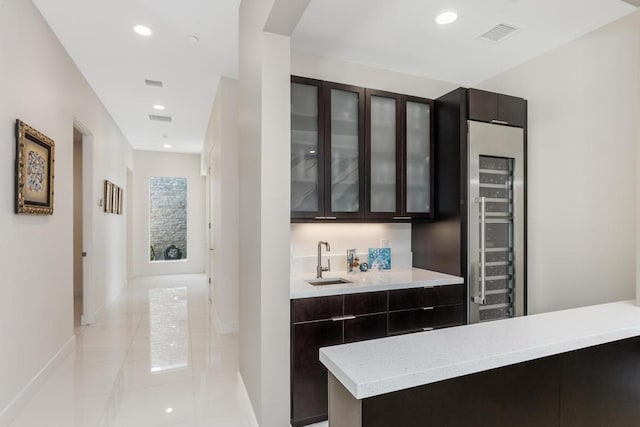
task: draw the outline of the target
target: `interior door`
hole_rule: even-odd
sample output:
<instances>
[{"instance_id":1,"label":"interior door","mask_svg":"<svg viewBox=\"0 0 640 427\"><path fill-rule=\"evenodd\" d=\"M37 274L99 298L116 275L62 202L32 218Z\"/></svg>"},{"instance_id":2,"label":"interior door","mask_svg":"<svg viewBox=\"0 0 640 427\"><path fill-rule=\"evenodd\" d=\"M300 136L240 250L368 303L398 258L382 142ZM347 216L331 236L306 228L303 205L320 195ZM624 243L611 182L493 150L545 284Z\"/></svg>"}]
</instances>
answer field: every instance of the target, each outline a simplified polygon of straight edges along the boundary
<instances>
[{"instance_id":1,"label":"interior door","mask_svg":"<svg viewBox=\"0 0 640 427\"><path fill-rule=\"evenodd\" d=\"M468 277L470 301L469 308L469 322L486 321L524 315L525 309L524 230L524 132L521 128L469 121L469 204Z\"/></svg>"}]
</instances>

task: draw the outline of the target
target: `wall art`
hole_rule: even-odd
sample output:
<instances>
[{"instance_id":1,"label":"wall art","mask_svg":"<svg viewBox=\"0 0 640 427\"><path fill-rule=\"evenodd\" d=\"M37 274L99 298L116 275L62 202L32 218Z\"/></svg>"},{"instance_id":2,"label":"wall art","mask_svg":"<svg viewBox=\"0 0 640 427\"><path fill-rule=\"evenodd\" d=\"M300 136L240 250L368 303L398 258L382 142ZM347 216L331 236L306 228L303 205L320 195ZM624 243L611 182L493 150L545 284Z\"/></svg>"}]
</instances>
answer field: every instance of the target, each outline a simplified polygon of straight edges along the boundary
<instances>
[{"instance_id":1,"label":"wall art","mask_svg":"<svg viewBox=\"0 0 640 427\"><path fill-rule=\"evenodd\" d=\"M123 206L124 190L110 181L105 180L104 185L104 196L103 209L105 213L110 213L120 215L122 215L123 211Z\"/></svg>"},{"instance_id":2,"label":"wall art","mask_svg":"<svg viewBox=\"0 0 640 427\"><path fill-rule=\"evenodd\" d=\"M54 182L55 144L53 140L20 120L16 120L15 130L16 138L15 185L15 213L20 214L52 215L54 207Z\"/></svg>"}]
</instances>

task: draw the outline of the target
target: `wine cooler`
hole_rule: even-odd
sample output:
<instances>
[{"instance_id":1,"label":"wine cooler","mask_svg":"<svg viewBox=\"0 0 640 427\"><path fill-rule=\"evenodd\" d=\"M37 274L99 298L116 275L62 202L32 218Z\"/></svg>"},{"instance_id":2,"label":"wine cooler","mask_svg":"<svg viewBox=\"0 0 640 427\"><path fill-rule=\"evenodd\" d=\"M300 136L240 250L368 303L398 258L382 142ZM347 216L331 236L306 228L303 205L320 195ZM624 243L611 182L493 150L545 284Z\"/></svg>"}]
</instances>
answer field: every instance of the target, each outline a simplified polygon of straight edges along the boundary
<instances>
[{"instance_id":1,"label":"wine cooler","mask_svg":"<svg viewBox=\"0 0 640 427\"><path fill-rule=\"evenodd\" d=\"M468 121L469 160L468 215L468 280L470 297L468 319L472 323L508 318L525 314L524 275L524 134L523 129L496 124Z\"/></svg>"}]
</instances>

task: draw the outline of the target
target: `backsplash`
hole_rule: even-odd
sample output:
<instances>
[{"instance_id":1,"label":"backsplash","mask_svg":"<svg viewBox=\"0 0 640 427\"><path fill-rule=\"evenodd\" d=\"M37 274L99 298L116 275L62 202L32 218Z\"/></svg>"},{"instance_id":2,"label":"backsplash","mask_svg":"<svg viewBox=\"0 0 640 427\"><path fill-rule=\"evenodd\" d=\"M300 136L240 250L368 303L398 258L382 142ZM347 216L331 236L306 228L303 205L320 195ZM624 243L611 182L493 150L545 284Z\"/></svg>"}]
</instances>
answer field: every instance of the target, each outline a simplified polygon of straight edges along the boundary
<instances>
[{"instance_id":1,"label":"backsplash","mask_svg":"<svg viewBox=\"0 0 640 427\"><path fill-rule=\"evenodd\" d=\"M331 271L342 272L346 270L346 250L354 248L361 262L368 262L368 248L380 248L380 240L386 239L391 250L391 263L392 269L411 268L412 264L411 243L411 224L352 224L336 223L308 224L291 224L290 250L291 258L291 275L314 274L317 263L317 241L327 241L331 247L331 252L322 251L323 263L326 267L326 260L331 258Z\"/></svg>"}]
</instances>

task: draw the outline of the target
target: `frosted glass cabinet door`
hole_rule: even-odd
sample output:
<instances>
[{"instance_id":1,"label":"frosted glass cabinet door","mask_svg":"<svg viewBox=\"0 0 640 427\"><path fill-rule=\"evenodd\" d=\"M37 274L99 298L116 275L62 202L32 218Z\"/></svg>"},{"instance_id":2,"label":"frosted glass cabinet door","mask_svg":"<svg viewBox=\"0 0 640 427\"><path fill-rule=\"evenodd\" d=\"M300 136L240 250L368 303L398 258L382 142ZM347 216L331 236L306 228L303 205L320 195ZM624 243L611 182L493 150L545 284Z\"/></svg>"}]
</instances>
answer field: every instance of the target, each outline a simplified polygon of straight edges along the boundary
<instances>
[{"instance_id":1,"label":"frosted glass cabinet door","mask_svg":"<svg viewBox=\"0 0 640 427\"><path fill-rule=\"evenodd\" d=\"M330 153L330 198L329 203L330 209L329 216L345 217L358 216L363 212L362 199L363 140L362 129L362 117L364 109L363 89L345 87L341 85L332 84L329 91L330 115L329 133L330 139L329 149Z\"/></svg>"},{"instance_id":2,"label":"frosted glass cabinet door","mask_svg":"<svg viewBox=\"0 0 640 427\"><path fill-rule=\"evenodd\" d=\"M401 118L401 96L379 91L367 90L367 133L366 143L368 158L368 205L367 216L374 218L392 218L399 215L401 194L400 177L399 171L402 165L398 161L401 157L401 135L399 125Z\"/></svg>"},{"instance_id":3,"label":"frosted glass cabinet door","mask_svg":"<svg viewBox=\"0 0 640 427\"><path fill-rule=\"evenodd\" d=\"M430 215L432 208L431 203L432 199L431 188L432 171L431 146L431 125L432 105L430 101L422 101L407 100L406 105L406 150L405 161L406 177L405 190L406 198L405 213L413 218Z\"/></svg>"},{"instance_id":4,"label":"frosted glass cabinet door","mask_svg":"<svg viewBox=\"0 0 640 427\"><path fill-rule=\"evenodd\" d=\"M324 173L322 141L321 99L322 87L321 82L309 81L299 78L292 78L291 91L291 210L292 218L310 218L321 215L323 210L322 190Z\"/></svg>"}]
</instances>

